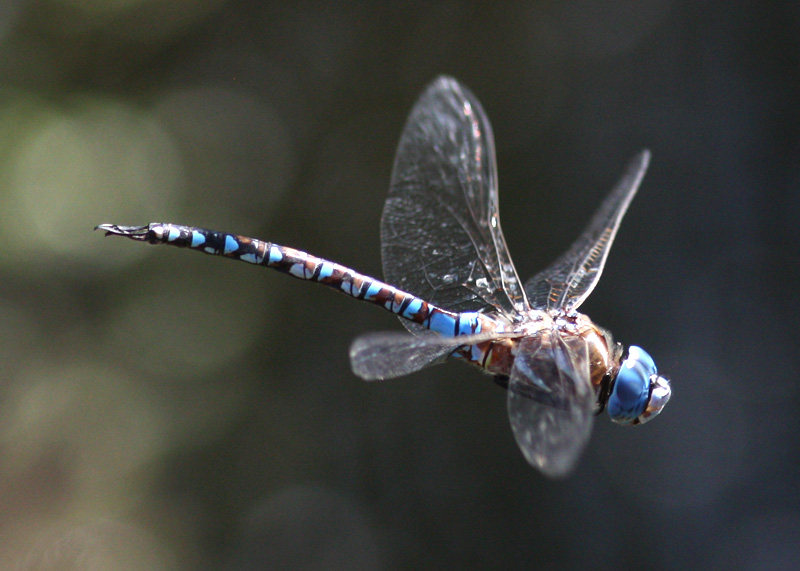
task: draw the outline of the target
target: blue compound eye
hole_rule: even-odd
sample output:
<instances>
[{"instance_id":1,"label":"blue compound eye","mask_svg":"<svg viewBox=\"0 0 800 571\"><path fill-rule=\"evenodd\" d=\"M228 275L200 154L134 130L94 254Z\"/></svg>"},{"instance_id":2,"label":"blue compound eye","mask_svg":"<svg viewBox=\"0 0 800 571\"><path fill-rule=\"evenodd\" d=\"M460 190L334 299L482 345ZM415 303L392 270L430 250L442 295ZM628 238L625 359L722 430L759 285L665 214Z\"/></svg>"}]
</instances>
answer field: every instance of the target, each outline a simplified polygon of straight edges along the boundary
<instances>
[{"instance_id":1,"label":"blue compound eye","mask_svg":"<svg viewBox=\"0 0 800 571\"><path fill-rule=\"evenodd\" d=\"M622 362L607 404L607 410L613 421L624 424L634 423L645 411L649 402L651 377L657 374L656 368L653 360L645 351L635 345L629 348L628 358Z\"/></svg>"},{"instance_id":2,"label":"blue compound eye","mask_svg":"<svg viewBox=\"0 0 800 571\"><path fill-rule=\"evenodd\" d=\"M653 359L649 354L640 347L631 345L628 350L628 357L625 361L638 361L643 365L648 372L648 376L657 374L657 369Z\"/></svg>"}]
</instances>

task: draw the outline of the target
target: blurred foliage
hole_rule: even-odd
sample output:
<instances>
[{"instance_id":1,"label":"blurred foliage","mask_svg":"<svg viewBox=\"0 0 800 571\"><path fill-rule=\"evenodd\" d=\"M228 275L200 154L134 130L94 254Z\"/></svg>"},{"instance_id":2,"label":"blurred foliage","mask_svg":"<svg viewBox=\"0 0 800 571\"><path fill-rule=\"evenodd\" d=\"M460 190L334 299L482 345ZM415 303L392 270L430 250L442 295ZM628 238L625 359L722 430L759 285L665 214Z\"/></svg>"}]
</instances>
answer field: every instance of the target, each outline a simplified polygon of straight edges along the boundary
<instances>
[{"instance_id":1,"label":"blurred foliage","mask_svg":"<svg viewBox=\"0 0 800 571\"><path fill-rule=\"evenodd\" d=\"M25 569L500 568L782 568L800 559L797 351L800 193L798 75L800 12L794 3L644 1L608 4L589 0L489 3L242 2L215 0L9 0L0 9L0 567ZM110 239L90 231L98 223L176 222L233 231L291 245L380 276L378 224L395 148L406 114L425 85L441 72L461 78L483 102L496 134L505 233L523 278L543 267L571 243L630 157L645 146L654 150L652 168L621 230L601 284L583 309L622 340L643 345L673 379L674 400L659 420L637 430L621 430L599 417L592 443L574 478L547 482L525 463L508 429L503 392L475 371L453 364L386 384L364 384L349 372L347 345L360 332L400 327L391 317L329 292L238 264Z\"/></svg>"}]
</instances>

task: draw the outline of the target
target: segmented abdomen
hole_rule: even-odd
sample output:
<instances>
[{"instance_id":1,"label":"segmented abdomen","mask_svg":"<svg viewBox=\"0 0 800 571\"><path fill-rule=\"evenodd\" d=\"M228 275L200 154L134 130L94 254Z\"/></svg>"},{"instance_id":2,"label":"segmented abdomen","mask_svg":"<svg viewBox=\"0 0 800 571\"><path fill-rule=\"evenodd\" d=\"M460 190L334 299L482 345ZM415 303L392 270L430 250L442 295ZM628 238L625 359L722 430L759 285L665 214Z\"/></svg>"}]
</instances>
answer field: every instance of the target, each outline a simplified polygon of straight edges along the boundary
<instances>
[{"instance_id":1,"label":"segmented abdomen","mask_svg":"<svg viewBox=\"0 0 800 571\"><path fill-rule=\"evenodd\" d=\"M350 296L382 307L395 314L446 336L466 335L495 330L496 324L491 318L476 312L454 313L438 307L418 297L334 262L320 258L299 250L247 237L186 226L162 223L153 223L145 227L137 227L139 233L136 238L154 244L162 243L269 267L299 279L314 281L340 291ZM116 232L106 227L106 231L133 237L135 230L128 227L119 227L120 231Z\"/></svg>"}]
</instances>

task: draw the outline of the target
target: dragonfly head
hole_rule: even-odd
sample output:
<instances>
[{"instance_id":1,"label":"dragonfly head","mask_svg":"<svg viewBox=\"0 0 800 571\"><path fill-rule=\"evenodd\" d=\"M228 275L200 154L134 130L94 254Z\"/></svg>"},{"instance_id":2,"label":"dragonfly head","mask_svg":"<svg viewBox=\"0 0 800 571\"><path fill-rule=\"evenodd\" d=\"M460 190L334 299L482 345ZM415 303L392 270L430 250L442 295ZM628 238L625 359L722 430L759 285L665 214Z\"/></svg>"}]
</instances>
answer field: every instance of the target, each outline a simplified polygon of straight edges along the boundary
<instances>
[{"instance_id":1,"label":"dragonfly head","mask_svg":"<svg viewBox=\"0 0 800 571\"><path fill-rule=\"evenodd\" d=\"M611 388L607 404L608 413L613 421L620 424L631 425L641 424L658 415L669 400L671 393L669 382L666 378L659 375L654 362L650 355L638 346L629 346L627 358L622 361L620 368Z\"/></svg>"}]
</instances>

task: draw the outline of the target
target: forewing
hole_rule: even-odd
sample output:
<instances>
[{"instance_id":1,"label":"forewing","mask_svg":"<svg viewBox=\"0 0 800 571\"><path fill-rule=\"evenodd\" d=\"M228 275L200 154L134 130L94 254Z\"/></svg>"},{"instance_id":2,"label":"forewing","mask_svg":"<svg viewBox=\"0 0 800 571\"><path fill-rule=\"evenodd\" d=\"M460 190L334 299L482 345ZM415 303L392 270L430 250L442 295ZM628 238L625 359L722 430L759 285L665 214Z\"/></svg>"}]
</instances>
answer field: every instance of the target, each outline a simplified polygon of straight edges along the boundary
<instances>
[{"instance_id":1,"label":"forewing","mask_svg":"<svg viewBox=\"0 0 800 571\"><path fill-rule=\"evenodd\" d=\"M381 380L406 375L426 367L444 362L454 350L463 345L470 345L497 338L497 334L491 333L452 337L446 337L423 329L417 336L398 332L371 333L358 337L351 346L350 352L351 366L354 373L365 380Z\"/></svg>"},{"instance_id":2,"label":"forewing","mask_svg":"<svg viewBox=\"0 0 800 571\"><path fill-rule=\"evenodd\" d=\"M528 462L551 478L564 477L573 469L590 436L594 410L595 394L590 382L588 353L585 343L578 337L569 346L554 329L538 336L522 338L509 381L507 399L510 422L516 441Z\"/></svg>"},{"instance_id":3,"label":"forewing","mask_svg":"<svg viewBox=\"0 0 800 571\"><path fill-rule=\"evenodd\" d=\"M528 300L535 309L557 309L574 310L587 298L599 280L612 244L622 219L641 182L649 163L650 151L644 150L629 163L622 178L602 204L581 236L573 244L569 250L560 257L550 266L527 281L525 285Z\"/></svg>"},{"instance_id":4,"label":"forewing","mask_svg":"<svg viewBox=\"0 0 800 571\"><path fill-rule=\"evenodd\" d=\"M526 308L524 293L509 256L498 218L497 178L493 137L489 122L476 98L455 80L448 77L440 77L427 88L414 107L404 128L396 155L389 194L384 208L381 226L383 266L386 281L446 309L459 312L495 309L509 317Z\"/></svg>"}]
</instances>

